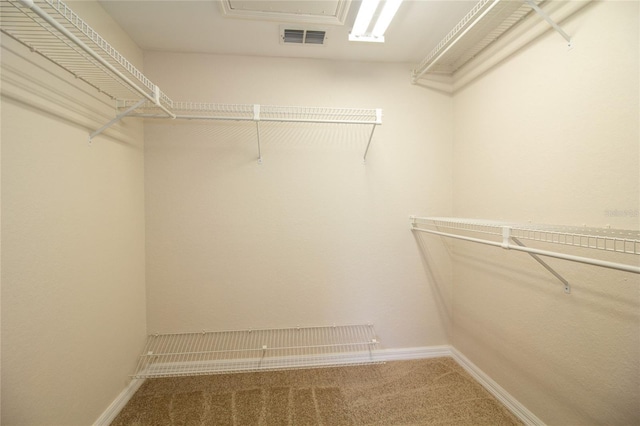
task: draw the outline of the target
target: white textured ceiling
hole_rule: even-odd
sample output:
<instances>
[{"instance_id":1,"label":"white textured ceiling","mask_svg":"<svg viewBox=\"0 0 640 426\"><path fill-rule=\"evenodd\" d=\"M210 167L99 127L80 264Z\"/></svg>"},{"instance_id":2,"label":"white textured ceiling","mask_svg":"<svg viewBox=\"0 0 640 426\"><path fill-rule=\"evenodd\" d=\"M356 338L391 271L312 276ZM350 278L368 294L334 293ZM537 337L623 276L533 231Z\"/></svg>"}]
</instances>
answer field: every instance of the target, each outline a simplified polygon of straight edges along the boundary
<instances>
[{"instance_id":1,"label":"white textured ceiling","mask_svg":"<svg viewBox=\"0 0 640 426\"><path fill-rule=\"evenodd\" d=\"M375 43L349 42L348 37L360 4L359 0L352 0L344 25L292 23L290 19L248 19L225 16L219 0L182 0L178 1L156 0L100 0L103 7L143 50L244 55L334 59L339 60L349 60L417 63L423 59L432 49L473 6L476 1L440 0L404 0L385 36L386 40L384 44ZM325 46L309 45L285 45L280 42L280 29L283 24L327 30L327 40ZM286 9L292 9L289 4L312 2L314 11L324 0L287 0L272 3L284 4ZM264 2L266 7L271 1L247 1L247 7ZM327 10L335 7L336 0L326 0ZM234 8L242 4L243 0L233 0Z\"/></svg>"}]
</instances>

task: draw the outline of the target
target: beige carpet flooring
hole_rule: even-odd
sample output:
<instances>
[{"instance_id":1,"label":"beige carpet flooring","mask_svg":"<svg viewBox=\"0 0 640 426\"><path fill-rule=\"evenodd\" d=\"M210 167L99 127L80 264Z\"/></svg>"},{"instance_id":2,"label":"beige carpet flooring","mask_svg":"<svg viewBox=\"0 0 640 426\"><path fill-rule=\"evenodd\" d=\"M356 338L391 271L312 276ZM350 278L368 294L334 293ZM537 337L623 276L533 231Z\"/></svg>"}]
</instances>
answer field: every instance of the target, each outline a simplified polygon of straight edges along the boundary
<instances>
[{"instance_id":1,"label":"beige carpet flooring","mask_svg":"<svg viewBox=\"0 0 640 426\"><path fill-rule=\"evenodd\" d=\"M342 426L346 425L514 425L522 424L503 406L451 358L436 358L423 360L397 361L375 365L186 377L147 380L115 419L112 425L306 425Z\"/></svg>"}]
</instances>

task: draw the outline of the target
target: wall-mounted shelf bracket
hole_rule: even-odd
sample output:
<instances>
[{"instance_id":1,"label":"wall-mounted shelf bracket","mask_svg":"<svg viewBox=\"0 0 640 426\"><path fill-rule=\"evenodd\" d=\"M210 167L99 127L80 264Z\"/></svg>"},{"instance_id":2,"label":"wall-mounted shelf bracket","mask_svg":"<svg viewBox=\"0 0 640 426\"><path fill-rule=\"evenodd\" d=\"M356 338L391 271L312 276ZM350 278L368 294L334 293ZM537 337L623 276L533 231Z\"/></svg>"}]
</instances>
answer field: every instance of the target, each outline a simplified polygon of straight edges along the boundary
<instances>
[{"instance_id":1,"label":"wall-mounted shelf bracket","mask_svg":"<svg viewBox=\"0 0 640 426\"><path fill-rule=\"evenodd\" d=\"M130 114L136 109L146 102L146 99L143 99L138 102L118 115L113 119L100 128L93 132L89 136L89 143L91 143L93 138L99 135L112 126L120 121L125 117Z\"/></svg>"},{"instance_id":2,"label":"wall-mounted shelf bracket","mask_svg":"<svg viewBox=\"0 0 640 426\"><path fill-rule=\"evenodd\" d=\"M567 295L571 293L571 289L570 285L567 280L566 280L550 266L543 260L537 255L533 253L527 253L548 271L553 275L564 285L564 291ZM518 246L522 247L526 247L521 241L514 237L512 239Z\"/></svg>"},{"instance_id":3,"label":"wall-mounted shelf bracket","mask_svg":"<svg viewBox=\"0 0 640 426\"><path fill-rule=\"evenodd\" d=\"M258 158L257 162L260 166L262 163L261 149L260 140L260 105L258 104L254 104L253 107L253 119L256 123L257 141L258 154Z\"/></svg>"},{"instance_id":4,"label":"wall-mounted shelf bracket","mask_svg":"<svg viewBox=\"0 0 640 426\"><path fill-rule=\"evenodd\" d=\"M381 125L382 123L382 110L378 108L378 109L375 110L376 114L376 120L372 127L372 128L366 147L365 152L363 156L363 164L367 165L366 164L366 159L370 146L376 126Z\"/></svg>"},{"instance_id":5,"label":"wall-mounted shelf bracket","mask_svg":"<svg viewBox=\"0 0 640 426\"><path fill-rule=\"evenodd\" d=\"M524 0L532 9L548 23L552 26L552 28L562 36L567 42L569 48L573 47L571 37L544 11L542 10L534 0Z\"/></svg>"},{"instance_id":6,"label":"wall-mounted shelf bracket","mask_svg":"<svg viewBox=\"0 0 640 426\"><path fill-rule=\"evenodd\" d=\"M558 279L563 284L565 293L570 295L570 286L567 280L566 280L550 266L536 254L531 252L527 251L527 255L528 254L548 271ZM525 244L521 242L518 238L511 236L511 227L505 225L502 229L502 239L503 237L502 246L505 249L511 249L512 247L510 244L509 239L516 243L520 247L527 248Z\"/></svg>"}]
</instances>

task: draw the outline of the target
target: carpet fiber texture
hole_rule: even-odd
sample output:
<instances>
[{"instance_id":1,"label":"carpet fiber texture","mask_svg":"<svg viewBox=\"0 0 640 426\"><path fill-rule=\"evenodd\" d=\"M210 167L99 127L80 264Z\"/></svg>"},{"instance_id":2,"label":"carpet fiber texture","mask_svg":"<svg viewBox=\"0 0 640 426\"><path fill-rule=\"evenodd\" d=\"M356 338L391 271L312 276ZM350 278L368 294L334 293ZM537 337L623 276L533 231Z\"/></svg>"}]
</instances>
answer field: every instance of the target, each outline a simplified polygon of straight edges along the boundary
<instances>
[{"instance_id":1,"label":"carpet fiber texture","mask_svg":"<svg viewBox=\"0 0 640 426\"><path fill-rule=\"evenodd\" d=\"M518 425L523 424L479 384L451 358L431 359L389 362L375 365L185 377L147 380L115 419L111 426L172 425L318 425L332 426L351 425Z\"/></svg>"}]
</instances>

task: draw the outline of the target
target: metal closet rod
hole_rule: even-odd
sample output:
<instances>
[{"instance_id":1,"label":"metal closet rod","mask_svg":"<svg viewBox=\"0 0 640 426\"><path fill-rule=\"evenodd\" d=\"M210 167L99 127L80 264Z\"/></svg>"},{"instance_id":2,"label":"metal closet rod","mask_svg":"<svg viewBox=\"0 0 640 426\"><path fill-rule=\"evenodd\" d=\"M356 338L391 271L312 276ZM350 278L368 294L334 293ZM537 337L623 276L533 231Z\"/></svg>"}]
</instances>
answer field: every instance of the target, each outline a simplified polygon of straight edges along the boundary
<instances>
[{"instance_id":1,"label":"metal closet rod","mask_svg":"<svg viewBox=\"0 0 640 426\"><path fill-rule=\"evenodd\" d=\"M272 122L290 122L309 123L332 124L353 124L378 125L382 123L375 123L369 120L347 120L315 119L297 119L275 118L262 118L256 119L249 117L227 117L198 115L186 115L176 114L174 119L195 120L205 120L228 121L249 121ZM129 114L129 117L150 118L155 118L164 119L168 117L155 114L135 113L133 114Z\"/></svg>"},{"instance_id":2,"label":"metal closet rod","mask_svg":"<svg viewBox=\"0 0 640 426\"><path fill-rule=\"evenodd\" d=\"M585 257L550 251L510 244L508 240L510 236L510 227L506 226L503 227L503 241L499 242L470 237L454 234L420 228L416 227L412 222L412 230L441 236L451 238L493 246L511 250L515 250L537 255L550 257L612 269L624 271L633 273L640 274L640 267L636 266Z\"/></svg>"}]
</instances>

